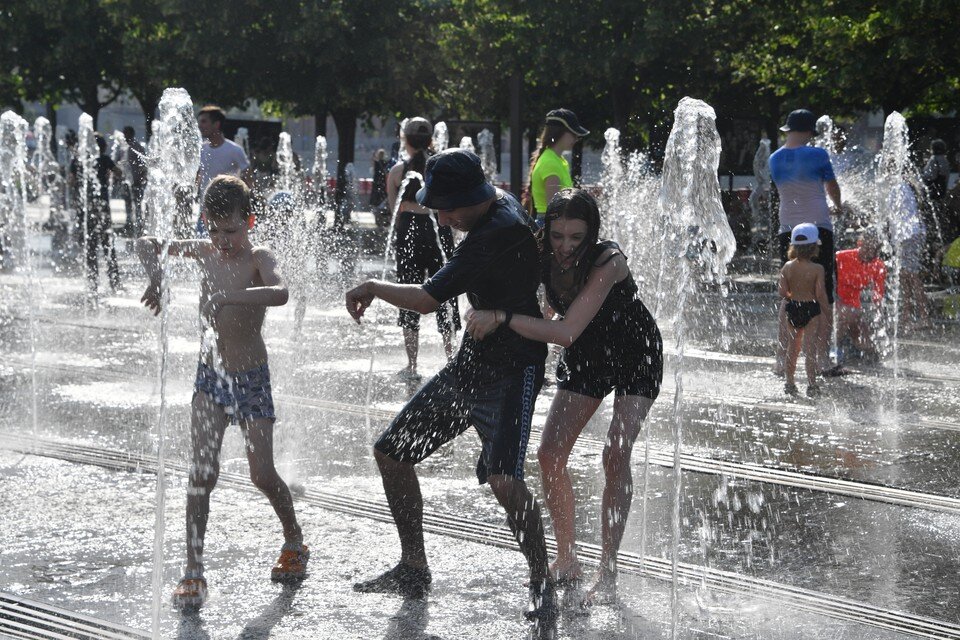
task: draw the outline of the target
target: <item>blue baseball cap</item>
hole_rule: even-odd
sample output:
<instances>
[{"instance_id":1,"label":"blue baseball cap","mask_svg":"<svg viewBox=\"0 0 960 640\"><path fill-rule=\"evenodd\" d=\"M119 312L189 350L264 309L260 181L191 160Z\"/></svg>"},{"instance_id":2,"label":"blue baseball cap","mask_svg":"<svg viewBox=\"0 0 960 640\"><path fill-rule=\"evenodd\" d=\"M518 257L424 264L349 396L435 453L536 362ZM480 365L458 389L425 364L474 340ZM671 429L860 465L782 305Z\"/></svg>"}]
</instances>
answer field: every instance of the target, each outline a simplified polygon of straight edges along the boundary
<instances>
[{"instance_id":1,"label":"blue baseball cap","mask_svg":"<svg viewBox=\"0 0 960 640\"><path fill-rule=\"evenodd\" d=\"M494 197L496 193L495 188L487 180L482 168L480 158L475 154L465 149L451 148L430 157L426 163L424 180L425 184L416 194L416 201L427 208L438 210L449 210L472 206Z\"/></svg>"}]
</instances>

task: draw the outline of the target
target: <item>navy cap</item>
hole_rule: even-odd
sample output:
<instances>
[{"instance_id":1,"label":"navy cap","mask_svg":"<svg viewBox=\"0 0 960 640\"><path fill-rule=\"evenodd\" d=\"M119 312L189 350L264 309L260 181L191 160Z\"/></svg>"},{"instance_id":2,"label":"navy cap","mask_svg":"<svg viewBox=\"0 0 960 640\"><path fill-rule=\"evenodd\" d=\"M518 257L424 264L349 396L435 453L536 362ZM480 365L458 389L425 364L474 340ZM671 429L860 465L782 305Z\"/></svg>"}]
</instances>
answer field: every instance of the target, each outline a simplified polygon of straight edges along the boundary
<instances>
[{"instance_id":1,"label":"navy cap","mask_svg":"<svg viewBox=\"0 0 960 640\"><path fill-rule=\"evenodd\" d=\"M562 108L549 111L545 119L547 124L560 124L571 132L580 137L587 136L590 132L581 125L578 118L574 112L568 109Z\"/></svg>"},{"instance_id":2,"label":"navy cap","mask_svg":"<svg viewBox=\"0 0 960 640\"><path fill-rule=\"evenodd\" d=\"M448 210L472 206L494 197L496 193L495 189L487 180L482 168L480 158L475 154L467 150L458 148L450 148L429 158L425 168L425 184L416 194L417 202L423 206L438 210Z\"/></svg>"},{"instance_id":3,"label":"navy cap","mask_svg":"<svg viewBox=\"0 0 960 640\"><path fill-rule=\"evenodd\" d=\"M810 111L806 109L799 109L791 112L788 116L785 125L779 128L784 132L808 132L812 133L816 131L816 116Z\"/></svg>"}]
</instances>

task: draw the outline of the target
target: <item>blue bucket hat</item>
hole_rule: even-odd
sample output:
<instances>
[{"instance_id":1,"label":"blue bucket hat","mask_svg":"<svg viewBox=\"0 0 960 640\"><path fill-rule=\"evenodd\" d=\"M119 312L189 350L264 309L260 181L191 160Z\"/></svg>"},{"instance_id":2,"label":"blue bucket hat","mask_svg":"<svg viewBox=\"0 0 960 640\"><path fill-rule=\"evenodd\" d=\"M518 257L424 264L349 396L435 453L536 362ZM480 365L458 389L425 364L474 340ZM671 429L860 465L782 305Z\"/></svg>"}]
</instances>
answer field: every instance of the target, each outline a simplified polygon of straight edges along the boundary
<instances>
[{"instance_id":1,"label":"blue bucket hat","mask_svg":"<svg viewBox=\"0 0 960 640\"><path fill-rule=\"evenodd\" d=\"M487 180L482 168L480 158L470 151L458 148L451 148L430 157L425 166L425 184L416 194L417 203L428 208L439 210L448 210L472 206L494 197L496 193L495 189Z\"/></svg>"}]
</instances>

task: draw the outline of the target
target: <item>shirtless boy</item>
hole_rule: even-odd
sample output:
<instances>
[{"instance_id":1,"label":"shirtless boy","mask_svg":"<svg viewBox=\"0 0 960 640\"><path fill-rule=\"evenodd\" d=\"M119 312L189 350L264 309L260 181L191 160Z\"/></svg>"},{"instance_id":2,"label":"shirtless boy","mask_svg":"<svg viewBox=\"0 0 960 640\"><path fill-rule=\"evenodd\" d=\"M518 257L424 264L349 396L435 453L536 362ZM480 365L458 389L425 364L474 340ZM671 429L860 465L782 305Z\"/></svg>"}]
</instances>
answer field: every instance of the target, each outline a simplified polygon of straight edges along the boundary
<instances>
[{"instance_id":1,"label":"shirtless boy","mask_svg":"<svg viewBox=\"0 0 960 640\"><path fill-rule=\"evenodd\" d=\"M289 294L278 270L274 255L267 249L251 245L248 233L253 224L248 186L237 177L221 175L212 180L204 195L205 224L209 230L209 239L169 241L168 255L195 259L203 273L200 306L204 324L216 331L215 349L200 355L192 403L191 434L192 457L186 508L187 558L185 574L172 595L175 606L199 607L206 598L207 587L204 575L203 546L209 511L209 496L217 481L219 470L219 453L227 424L236 422L245 433L251 480L268 498L282 524L285 541L270 577L276 581L303 579L309 554L296 518L290 491L275 469L273 458L273 427L275 418L266 350L261 333L266 307L286 304ZM140 301L157 315L161 309L161 274L158 257L163 243L155 237L144 237L137 241L138 254L151 281Z\"/></svg>"},{"instance_id":2,"label":"shirtless boy","mask_svg":"<svg viewBox=\"0 0 960 640\"><path fill-rule=\"evenodd\" d=\"M824 313L830 310L826 292L824 266L811 261L818 256L820 245L818 227L811 223L803 223L794 227L791 233L791 242L788 255L789 260L782 268L779 280L779 294L786 302L781 306L780 317L781 335L787 336L787 350L785 366L786 381L785 390L788 395L798 395L795 380L795 372L802 343L808 384L807 395L813 397L820 395L820 388L816 382L818 358L816 338L820 323L825 321Z\"/></svg>"}]
</instances>

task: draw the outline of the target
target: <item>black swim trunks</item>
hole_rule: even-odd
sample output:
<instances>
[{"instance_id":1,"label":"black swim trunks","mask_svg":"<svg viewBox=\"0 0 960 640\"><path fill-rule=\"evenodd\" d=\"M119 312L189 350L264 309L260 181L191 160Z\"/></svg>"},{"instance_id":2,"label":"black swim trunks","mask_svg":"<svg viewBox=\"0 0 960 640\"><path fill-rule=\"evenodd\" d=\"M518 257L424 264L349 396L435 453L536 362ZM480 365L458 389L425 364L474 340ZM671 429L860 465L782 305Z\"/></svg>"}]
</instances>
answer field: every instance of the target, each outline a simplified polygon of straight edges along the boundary
<instances>
[{"instance_id":1,"label":"black swim trunks","mask_svg":"<svg viewBox=\"0 0 960 640\"><path fill-rule=\"evenodd\" d=\"M468 368L452 362L425 384L401 411L375 444L375 449L400 462L417 463L428 457L441 446L473 426L480 437L482 447L475 472L481 484L491 475L507 475L523 481L524 463L536 398L542 385L544 374L543 364L531 364L523 368L497 367L474 362Z\"/></svg>"},{"instance_id":2,"label":"black swim trunks","mask_svg":"<svg viewBox=\"0 0 960 640\"><path fill-rule=\"evenodd\" d=\"M786 304L786 314L791 325L795 328L799 329L803 328L813 319L821 314L821 308L818 302L814 301L799 301L789 300Z\"/></svg>"}]
</instances>

